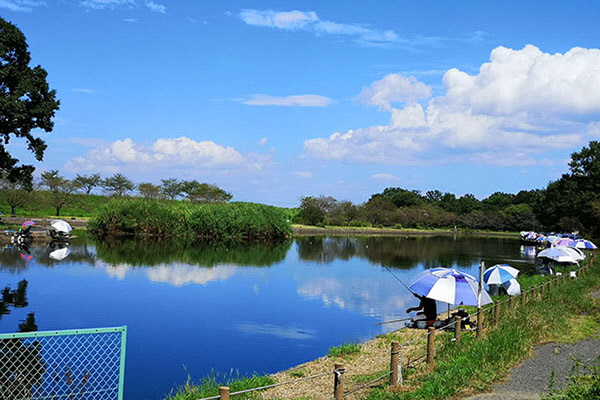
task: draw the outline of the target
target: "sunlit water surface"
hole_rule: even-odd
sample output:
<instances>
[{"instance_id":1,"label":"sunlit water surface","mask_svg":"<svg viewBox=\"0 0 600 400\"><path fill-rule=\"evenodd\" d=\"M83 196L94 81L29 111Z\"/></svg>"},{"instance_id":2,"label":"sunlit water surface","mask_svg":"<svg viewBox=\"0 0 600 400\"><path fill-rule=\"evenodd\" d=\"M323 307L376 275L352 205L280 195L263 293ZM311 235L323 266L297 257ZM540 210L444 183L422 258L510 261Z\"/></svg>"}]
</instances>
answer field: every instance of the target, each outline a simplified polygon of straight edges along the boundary
<instances>
[{"instance_id":1,"label":"sunlit water surface","mask_svg":"<svg viewBox=\"0 0 600 400\"><path fill-rule=\"evenodd\" d=\"M22 308L9 307L8 314L0 315L0 332L14 332L29 313L34 313L39 330L52 330L128 326L125 398L158 400L190 378L195 381L212 373L229 374L273 373L324 355L331 346L370 339L378 334L399 328L401 324L373 325L378 322L406 317L405 308L415 305L415 300L398 280L406 282L419 271L432 266L456 267L477 276L480 261L489 266L498 263L508 263L527 273L533 269L535 249L521 246L518 240L439 236L435 237L304 237L279 245L247 245L233 244L193 245L132 242L98 242L88 239L75 239L55 260L49 256L54 249L47 247L32 247L29 254L22 249L7 247L0 253L0 287L16 288L20 280L28 280L27 306Z\"/></svg>"}]
</instances>

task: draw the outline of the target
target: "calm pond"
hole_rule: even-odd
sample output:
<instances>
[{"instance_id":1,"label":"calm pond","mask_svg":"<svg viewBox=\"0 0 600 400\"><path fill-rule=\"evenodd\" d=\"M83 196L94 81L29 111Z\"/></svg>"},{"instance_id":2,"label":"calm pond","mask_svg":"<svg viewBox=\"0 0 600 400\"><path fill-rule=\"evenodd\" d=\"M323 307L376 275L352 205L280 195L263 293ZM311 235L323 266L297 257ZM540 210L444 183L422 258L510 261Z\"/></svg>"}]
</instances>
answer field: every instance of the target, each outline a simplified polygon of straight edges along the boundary
<instances>
[{"instance_id":1,"label":"calm pond","mask_svg":"<svg viewBox=\"0 0 600 400\"><path fill-rule=\"evenodd\" d=\"M376 322L406 317L405 308L415 305L416 301L395 277L407 282L419 271L432 266L456 267L476 275L481 260L488 266L508 262L525 273L534 271L534 249L520 245L519 240L445 236L426 237L301 237L279 245L233 245L229 244L195 245L130 242L100 242L90 239L74 239L58 260L49 257L50 247L32 247L29 254L7 246L0 254L0 288L16 289L20 281L27 280L27 307L10 307L0 318L0 332L14 332L29 313L34 313L39 330L50 330L128 326L125 398L157 400L190 377L194 382L211 373L272 373L324 355L331 346L367 340L381 333L400 328L401 324L373 326Z\"/></svg>"}]
</instances>

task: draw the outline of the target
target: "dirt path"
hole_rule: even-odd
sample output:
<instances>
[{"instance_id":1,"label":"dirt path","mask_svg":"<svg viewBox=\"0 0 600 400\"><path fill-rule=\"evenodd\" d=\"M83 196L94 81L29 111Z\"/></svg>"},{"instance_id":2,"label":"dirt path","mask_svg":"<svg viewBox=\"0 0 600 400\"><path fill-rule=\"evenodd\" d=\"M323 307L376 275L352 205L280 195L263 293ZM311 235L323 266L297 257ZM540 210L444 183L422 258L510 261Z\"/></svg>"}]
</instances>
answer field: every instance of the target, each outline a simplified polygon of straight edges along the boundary
<instances>
[{"instance_id":1,"label":"dirt path","mask_svg":"<svg viewBox=\"0 0 600 400\"><path fill-rule=\"evenodd\" d=\"M556 389L566 387L570 373L577 360L587 363L596 360L600 357L600 340L598 336L570 344L560 344L550 343L542 345L536 348L532 357L526 360L519 366L513 369L505 382L494 385L491 392L470 397L466 400L537 400L541 398L543 393L547 393L553 374ZM593 298L600 299L600 288L590 294Z\"/></svg>"}]
</instances>

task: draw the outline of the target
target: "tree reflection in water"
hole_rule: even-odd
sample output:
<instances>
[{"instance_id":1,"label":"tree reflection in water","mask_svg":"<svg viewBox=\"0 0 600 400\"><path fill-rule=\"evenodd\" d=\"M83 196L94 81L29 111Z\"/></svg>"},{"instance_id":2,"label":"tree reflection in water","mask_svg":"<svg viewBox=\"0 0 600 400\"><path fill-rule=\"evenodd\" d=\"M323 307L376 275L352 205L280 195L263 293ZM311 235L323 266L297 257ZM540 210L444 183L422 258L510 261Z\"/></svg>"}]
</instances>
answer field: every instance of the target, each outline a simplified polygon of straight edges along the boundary
<instances>
[{"instance_id":1,"label":"tree reflection in water","mask_svg":"<svg viewBox=\"0 0 600 400\"><path fill-rule=\"evenodd\" d=\"M472 237L462 237L458 240L452 236L416 236L374 237L338 237L308 236L296 238L299 257L305 261L312 261L320 263L330 263L336 260L348 260L355 257L364 259L374 264L379 264L383 266L409 270L419 266L451 266L461 268L468 268L481 261L495 262L503 254L511 258L512 248L519 242L514 239L507 239ZM532 268L521 260L517 260L516 264L521 264L525 269Z\"/></svg>"}]
</instances>

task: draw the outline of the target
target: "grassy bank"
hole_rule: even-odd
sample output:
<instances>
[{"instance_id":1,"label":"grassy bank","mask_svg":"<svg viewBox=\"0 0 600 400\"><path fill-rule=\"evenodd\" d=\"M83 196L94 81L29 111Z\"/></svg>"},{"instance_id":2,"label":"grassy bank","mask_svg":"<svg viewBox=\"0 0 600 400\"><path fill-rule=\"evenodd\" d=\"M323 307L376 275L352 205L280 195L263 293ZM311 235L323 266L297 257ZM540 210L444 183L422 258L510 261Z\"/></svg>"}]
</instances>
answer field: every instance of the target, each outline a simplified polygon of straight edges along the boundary
<instances>
[{"instance_id":1,"label":"grassy bank","mask_svg":"<svg viewBox=\"0 0 600 400\"><path fill-rule=\"evenodd\" d=\"M478 391L486 389L492 383L505 377L509 370L529 355L535 345L549 341L559 342L577 340L599 330L598 317L598 304L588 296L589 291L600 286L600 274L597 261L585 276L567 281L564 285L547 291L544 297L536 299L531 298L525 306L518 306L510 310L505 309L499 324L490 328L481 340L469 335L459 347L450 342L437 352L435 369L409 380L409 385L414 385L415 390L403 393L383 388L373 390L367 398L372 400L385 399L446 399L470 391Z\"/></svg>"},{"instance_id":2,"label":"grassy bank","mask_svg":"<svg viewBox=\"0 0 600 400\"><path fill-rule=\"evenodd\" d=\"M100 207L96 216L88 222L88 229L99 236L114 235L126 235L142 237L182 237L204 239L230 239L235 238L254 239L283 239L289 237L291 229L284 212L275 207L250 203L210 204L198 204L187 202L152 201L140 199L115 199Z\"/></svg>"}]
</instances>

